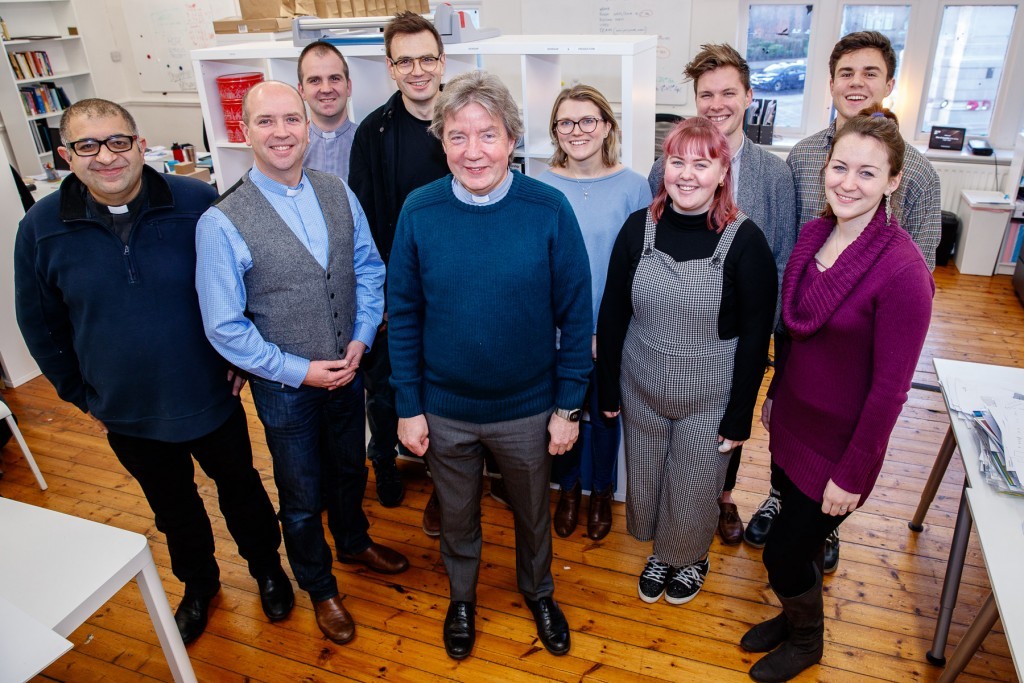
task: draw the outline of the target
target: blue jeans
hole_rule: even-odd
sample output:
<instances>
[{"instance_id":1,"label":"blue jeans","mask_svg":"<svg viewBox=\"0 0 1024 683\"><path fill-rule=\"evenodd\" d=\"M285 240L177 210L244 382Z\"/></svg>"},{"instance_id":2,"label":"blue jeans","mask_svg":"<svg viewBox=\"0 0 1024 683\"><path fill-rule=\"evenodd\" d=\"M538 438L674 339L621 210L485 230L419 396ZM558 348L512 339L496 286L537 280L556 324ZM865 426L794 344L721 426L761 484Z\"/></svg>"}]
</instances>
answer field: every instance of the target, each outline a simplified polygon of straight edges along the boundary
<instances>
[{"instance_id":1,"label":"blue jeans","mask_svg":"<svg viewBox=\"0 0 1024 683\"><path fill-rule=\"evenodd\" d=\"M279 513L287 555L298 585L316 601L330 599L338 594L337 582L331 571L333 558L325 538L321 516L321 491L325 491L329 526L339 552L357 554L370 547L369 524L361 505L367 479L365 460L365 413L362 384L358 376L352 383L332 391L306 386L294 388L260 379L251 381L253 399L265 431L274 466L274 476L279 496Z\"/></svg>"},{"instance_id":2,"label":"blue jeans","mask_svg":"<svg viewBox=\"0 0 1024 683\"><path fill-rule=\"evenodd\" d=\"M619 417L608 419L602 415L598 405L597 376L596 370L591 373L586 402L590 418L590 422L580 422L580 436L570 451L554 458L553 469L555 481L565 490L572 489L581 478L581 463L585 455L589 454L591 467L590 490L594 492L603 492L613 485L615 469L621 436L621 425Z\"/></svg>"}]
</instances>

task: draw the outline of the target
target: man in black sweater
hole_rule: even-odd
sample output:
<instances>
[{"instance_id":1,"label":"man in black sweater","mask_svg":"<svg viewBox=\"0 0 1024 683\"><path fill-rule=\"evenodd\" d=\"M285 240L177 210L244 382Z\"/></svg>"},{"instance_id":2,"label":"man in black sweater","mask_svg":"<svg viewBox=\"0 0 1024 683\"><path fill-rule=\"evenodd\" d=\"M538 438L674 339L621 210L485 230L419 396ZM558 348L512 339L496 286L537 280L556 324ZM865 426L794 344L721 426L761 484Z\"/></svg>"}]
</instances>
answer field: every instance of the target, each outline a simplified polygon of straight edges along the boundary
<instances>
[{"instance_id":1,"label":"man in black sweater","mask_svg":"<svg viewBox=\"0 0 1024 683\"><path fill-rule=\"evenodd\" d=\"M350 161L349 184L363 208L382 259L388 264L399 214L408 194L421 186L445 176L449 171L440 141L428 132L445 67L445 57L440 36L432 23L412 12L400 12L385 28L384 34L388 71L399 89L386 103L368 115L360 124L355 134ZM371 433L367 454L374 467L378 498L385 507L398 507L404 496L404 490L395 462L398 445L394 392L390 385L391 367L388 352L386 311L374 345L362 362L363 377L367 394L366 410ZM434 537L440 532L436 495L432 495L424 512L423 530Z\"/></svg>"}]
</instances>

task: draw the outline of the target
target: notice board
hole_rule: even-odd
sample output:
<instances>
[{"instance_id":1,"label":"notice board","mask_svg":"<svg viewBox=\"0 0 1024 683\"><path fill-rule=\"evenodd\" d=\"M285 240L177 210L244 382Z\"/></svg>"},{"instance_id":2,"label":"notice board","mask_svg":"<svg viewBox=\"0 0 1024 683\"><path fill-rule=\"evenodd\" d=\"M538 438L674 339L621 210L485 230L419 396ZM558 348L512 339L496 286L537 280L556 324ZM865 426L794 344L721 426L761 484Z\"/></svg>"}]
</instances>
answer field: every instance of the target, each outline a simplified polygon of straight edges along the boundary
<instances>
[{"instance_id":1,"label":"notice board","mask_svg":"<svg viewBox=\"0 0 1024 683\"><path fill-rule=\"evenodd\" d=\"M195 76L190 57L191 50L215 45L213 20L240 14L237 0L125 0L122 4L141 90L145 92L196 92Z\"/></svg>"}]
</instances>

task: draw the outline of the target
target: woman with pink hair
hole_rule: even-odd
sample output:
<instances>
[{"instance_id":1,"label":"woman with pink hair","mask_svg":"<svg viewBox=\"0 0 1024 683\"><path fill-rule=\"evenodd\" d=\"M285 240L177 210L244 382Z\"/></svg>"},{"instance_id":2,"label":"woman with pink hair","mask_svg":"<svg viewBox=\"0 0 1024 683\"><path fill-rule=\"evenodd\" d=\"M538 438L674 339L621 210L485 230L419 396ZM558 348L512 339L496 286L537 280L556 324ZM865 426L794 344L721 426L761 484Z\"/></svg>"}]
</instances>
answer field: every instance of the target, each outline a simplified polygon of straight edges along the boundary
<instances>
[{"instance_id":1,"label":"woman with pink hair","mask_svg":"<svg viewBox=\"0 0 1024 683\"><path fill-rule=\"evenodd\" d=\"M708 552L719 518L718 498L721 493L731 452L749 437L754 406L766 363L776 304L777 274L772 254L762 231L737 208L732 199L729 145L724 137L707 119L695 118L682 121L667 137L663 145L664 181L650 207L628 217L613 247L598 325L598 381L600 409L610 417L622 411L627 461L627 528L637 540L653 540L653 552L640 576L637 589L641 600L652 604L664 595L670 604L686 604L699 593L709 570Z\"/></svg>"}]
</instances>

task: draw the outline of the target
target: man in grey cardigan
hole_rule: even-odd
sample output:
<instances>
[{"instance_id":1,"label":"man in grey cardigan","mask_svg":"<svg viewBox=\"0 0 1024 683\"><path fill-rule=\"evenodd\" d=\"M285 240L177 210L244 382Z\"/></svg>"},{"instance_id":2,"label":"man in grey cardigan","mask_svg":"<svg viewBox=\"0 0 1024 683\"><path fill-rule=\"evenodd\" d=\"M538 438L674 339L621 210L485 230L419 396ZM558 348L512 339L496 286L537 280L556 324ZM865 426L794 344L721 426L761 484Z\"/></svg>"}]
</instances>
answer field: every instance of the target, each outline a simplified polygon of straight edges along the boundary
<instances>
[{"instance_id":1,"label":"man in grey cardigan","mask_svg":"<svg viewBox=\"0 0 1024 683\"><path fill-rule=\"evenodd\" d=\"M726 44L705 44L684 70L685 75L693 81L698 114L712 121L729 141L732 171L738 182L733 182L734 201L765 234L776 263L780 286L784 269L795 243L797 234L795 188L791 171L784 161L749 140L743 130L745 112L753 97L750 81L750 69L745 59L732 47ZM731 493L736 481L742 448L735 448L732 454L722 495L719 500L720 514L718 530L724 544L737 544L743 539L744 529ZM659 159L654 164L649 175L652 193L656 194L664 179L664 162Z\"/></svg>"}]
</instances>

